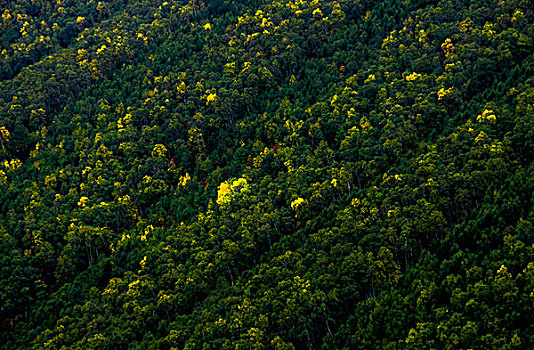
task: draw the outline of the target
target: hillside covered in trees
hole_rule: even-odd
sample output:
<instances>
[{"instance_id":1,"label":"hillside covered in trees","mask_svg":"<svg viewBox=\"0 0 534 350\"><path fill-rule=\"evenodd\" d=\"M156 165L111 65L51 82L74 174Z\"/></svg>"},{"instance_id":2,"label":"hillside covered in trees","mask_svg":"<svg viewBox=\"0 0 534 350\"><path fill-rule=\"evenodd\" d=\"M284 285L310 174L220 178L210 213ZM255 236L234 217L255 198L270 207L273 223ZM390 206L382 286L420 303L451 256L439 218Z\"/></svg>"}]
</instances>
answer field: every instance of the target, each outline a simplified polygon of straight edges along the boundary
<instances>
[{"instance_id":1,"label":"hillside covered in trees","mask_svg":"<svg viewBox=\"0 0 534 350\"><path fill-rule=\"evenodd\" d=\"M1 2L0 39L0 348L11 349L534 349L534 2L530 0L195 0L75 1L14 0Z\"/></svg>"}]
</instances>

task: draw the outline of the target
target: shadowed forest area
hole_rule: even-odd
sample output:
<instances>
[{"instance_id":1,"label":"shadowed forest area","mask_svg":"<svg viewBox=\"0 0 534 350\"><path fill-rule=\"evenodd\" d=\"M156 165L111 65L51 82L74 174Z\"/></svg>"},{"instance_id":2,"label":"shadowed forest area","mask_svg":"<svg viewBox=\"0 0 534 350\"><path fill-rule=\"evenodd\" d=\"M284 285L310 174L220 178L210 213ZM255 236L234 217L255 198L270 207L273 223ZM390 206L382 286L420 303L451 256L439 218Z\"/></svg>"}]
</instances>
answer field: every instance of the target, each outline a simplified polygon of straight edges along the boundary
<instances>
[{"instance_id":1,"label":"shadowed forest area","mask_svg":"<svg viewBox=\"0 0 534 350\"><path fill-rule=\"evenodd\" d=\"M0 41L0 349L533 349L534 343L534 8L533 0L281 0L78 1L1 0Z\"/></svg>"}]
</instances>

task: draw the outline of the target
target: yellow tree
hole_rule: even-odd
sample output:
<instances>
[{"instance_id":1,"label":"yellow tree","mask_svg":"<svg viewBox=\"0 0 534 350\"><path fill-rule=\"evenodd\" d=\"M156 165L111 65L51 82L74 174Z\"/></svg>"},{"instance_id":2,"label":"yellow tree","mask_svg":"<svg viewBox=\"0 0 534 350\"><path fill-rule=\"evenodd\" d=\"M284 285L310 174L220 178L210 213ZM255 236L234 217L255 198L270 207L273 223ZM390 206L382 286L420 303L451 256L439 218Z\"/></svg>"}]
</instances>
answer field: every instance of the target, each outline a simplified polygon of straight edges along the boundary
<instances>
[{"instance_id":1,"label":"yellow tree","mask_svg":"<svg viewBox=\"0 0 534 350\"><path fill-rule=\"evenodd\" d=\"M5 143L9 142L9 139L11 135L9 131L8 131L6 127L2 126L1 128L0 126L0 145L1 143L3 150L5 147Z\"/></svg>"}]
</instances>

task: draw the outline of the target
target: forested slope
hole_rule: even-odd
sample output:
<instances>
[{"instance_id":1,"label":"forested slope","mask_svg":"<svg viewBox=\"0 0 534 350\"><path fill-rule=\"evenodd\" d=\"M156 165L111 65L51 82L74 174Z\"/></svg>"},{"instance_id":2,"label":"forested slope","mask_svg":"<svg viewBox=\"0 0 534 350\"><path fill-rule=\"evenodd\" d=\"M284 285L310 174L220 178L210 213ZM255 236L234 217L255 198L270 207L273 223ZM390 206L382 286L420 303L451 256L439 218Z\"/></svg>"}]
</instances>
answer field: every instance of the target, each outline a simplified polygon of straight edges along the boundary
<instances>
[{"instance_id":1,"label":"forested slope","mask_svg":"<svg viewBox=\"0 0 534 350\"><path fill-rule=\"evenodd\" d=\"M0 347L7 349L137 349L534 349L534 64L534 4L532 0L489 1L477 0L394 0L280 1L246 0L135 1L14 0L1 2L0 53Z\"/></svg>"}]
</instances>

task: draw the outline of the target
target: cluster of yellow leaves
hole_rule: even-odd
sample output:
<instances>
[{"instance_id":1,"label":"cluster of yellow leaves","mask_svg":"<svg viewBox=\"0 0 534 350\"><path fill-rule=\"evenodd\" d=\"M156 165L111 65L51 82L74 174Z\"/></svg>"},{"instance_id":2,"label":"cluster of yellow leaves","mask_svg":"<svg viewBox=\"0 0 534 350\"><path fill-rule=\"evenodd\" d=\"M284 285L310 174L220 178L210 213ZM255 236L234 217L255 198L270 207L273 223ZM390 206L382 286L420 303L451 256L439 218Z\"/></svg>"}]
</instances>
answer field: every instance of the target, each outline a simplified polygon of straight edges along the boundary
<instances>
[{"instance_id":1,"label":"cluster of yellow leaves","mask_svg":"<svg viewBox=\"0 0 534 350\"><path fill-rule=\"evenodd\" d=\"M243 63L243 69L241 70L241 74L242 73L248 70L248 68L249 70L251 66L251 62L247 62L249 61Z\"/></svg>"},{"instance_id":2,"label":"cluster of yellow leaves","mask_svg":"<svg viewBox=\"0 0 534 350\"><path fill-rule=\"evenodd\" d=\"M141 269L144 269L146 265L147 260L147 256L144 256L142 260L141 260L139 264L140 264ZM135 283L139 281L136 281L132 283L129 286L129 287L134 285L137 286L137 283ZM138 270L138 273L141 273L142 270Z\"/></svg>"},{"instance_id":3,"label":"cluster of yellow leaves","mask_svg":"<svg viewBox=\"0 0 534 350\"><path fill-rule=\"evenodd\" d=\"M216 93L209 93L206 97L206 105L208 105L213 102L217 101L217 97Z\"/></svg>"},{"instance_id":4,"label":"cluster of yellow leaves","mask_svg":"<svg viewBox=\"0 0 534 350\"><path fill-rule=\"evenodd\" d=\"M187 183L191 180L191 178L188 172L187 174L186 172L185 176L180 176L179 181L179 186L184 187L188 184Z\"/></svg>"},{"instance_id":5,"label":"cluster of yellow leaves","mask_svg":"<svg viewBox=\"0 0 534 350\"><path fill-rule=\"evenodd\" d=\"M294 123L289 119L285 121L284 126L290 133L294 133L301 129L303 125L303 120L298 121L297 123Z\"/></svg>"},{"instance_id":6,"label":"cluster of yellow leaves","mask_svg":"<svg viewBox=\"0 0 534 350\"><path fill-rule=\"evenodd\" d=\"M516 9L511 18L511 22L515 22L518 18L520 18L524 16L524 14L521 10L517 9Z\"/></svg>"},{"instance_id":7,"label":"cluster of yellow leaves","mask_svg":"<svg viewBox=\"0 0 534 350\"><path fill-rule=\"evenodd\" d=\"M230 201L229 195L231 194L230 185L227 181L225 181L219 186L217 203L220 205L227 203L231 202Z\"/></svg>"},{"instance_id":8,"label":"cluster of yellow leaves","mask_svg":"<svg viewBox=\"0 0 534 350\"><path fill-rule=\"evenodd\" d=\"M452 87L448 89L441 88L438 92L438 100L443 100L443 98L451 93L452 93L453 87Z\"/></svg>"},{"instance_id":9,"label":"cluster of yellow leaves","mask_svg":"<svg viewBox=\"0 0 534 350\"><path fill-rule=\"evenodd\" d=\"M490 153L501 154L505 153L504 152L504 150L502 142L496 142L490 145L484 145L484 148L489 148Z\"/></svg>"},{"instance_id":10,"label":"cluster of yellow leaves","mask_svg":"<svg viewBox=\"0 0 534 350\"><path fill-rule=\"evenodd\" d=\"M91 172L92 168L90 166L86 166L82 171L82 175L85 175Z\"/></svg>"},{"instance_id":11,"label":"cluster of yellow leaves","mask_svg":"<svg viewBox=\"0 0 534 350\"><path fill-rule=\"evenodd\" d=\"M38 143L40 142L36 143L34 150L30 151L30 157L34 158L35 157L37 156L40 148L40 143Z\"/></svg>"},{"instance_id":12,"label":"cluster of yellow leaves","mask_svg":"<svg viewBox=\"0 0 534 350\"><path fill-rule=\"evenodd\" d=\"M376 76L374 74L370 74L366 80L365 79L364 83L368 83L372 81L376 80Z\"/></svg>"},{"instance_id":13,"label":"cluster of yellow leaves","mask_svg":"<svg viewBox=\"0 0 534 350\"><path fill-rule=\"evenodd\" d=\"M120 197L118 198L118 202L120 203L124 203L124 204L129 202L131 201L131 197L128 195L124 195L126 196Z\"/></svg>"},{"instance_id":14,"label":"cluster of yellow leaves","mask_svg":"<svg viewBox=\"0 0 534 350\"><path fill-rule=\"evenodd\" d=\"M407 76L406 75L406 80L409 81L415 81L417 79L422 77L422 75L414 72L413 73Z\"/></svg>"},{"instance_id":15,"label":"cluster of yellow leaves","mask_svg":"<svg viewBox=\"0 0 534 350\"><path fill-rule=\"evenodd\" d=\"M106 45L102 45L98 50L97 48L96 54L98 55L100 54L107 48Z\"/></svg>"},{"instance_id":16,"label":"cluster of yellow leaves","mask_svg":"<svg viewBox=\"0 0 534 350\"><path fill-rule=\"evenodd\" d=\"M152 225L148 225L144 230L144 233L140 236L141 241L146 241L147 239L147 235L154 230L154 227ZM145 260L146 262L146 258L145 256Z\"/></svg>"},{"instance_id":17,"label":"cluster of yellow leaves","mask_svg":"<svg viewBox=\"0 0 534 350\"><path fill-rule=\"evenodd\" d=\"M422 28L419 32L419 37L418 41L422 43L422 41L423 43L428 35L428 32L425 32L424 28L423 30Z\"/></svg>"},{"instance_id":18,"label":"cluster of yellow leaves","mask_svg":"<svg viewBox=\"0 0 534 350\"><path fill-rule=\"evenodd\" d=\"M5 167L8 169L14 170L19 168L22 164L22 162L18 159L12 159L12 160L8 162L7 160L3 162L4 167Z\"/></svg>"},{"instance_id":19,"label":"cluster of yellow leaves","mask_svg":"<svg viewBox=\"0 0 534 350\"><path fill-rule=\"evenodd\" d=\"M247 39L245 40L245 44L249 43L251 40L261 35L259 34L261 33L257 32L255 33L254 33L247 35Z\"/></svg>"},{"instance_id":20,"label":"cluster of yellow leaves","mask_svg":"<svg viewBox=\"0 0 534 350\"><path fill-rule=\"evenodd\" d=\"M492 23L485 23L485 24L482 31L483 34L486 35L487 39L490 40L492 39L496 32L497 31L493 30L494 26Z\"/></svg>"},{"instance_id":21,"label":"cluster of yellow leaves","mask_svg":"<svg viewBox=\"0 0 534 350\"><path fill-rule=\"evenodd\" d=\"M201 130L196 127L194 127L188 130L189 138L189 142L197 142L202 139L202 134Z\"/></svg>"},{"instance_id":22,"label":"cluster of yellow leaves","mask_svg":"<svg viewBox=\"0 0 534 350\"><path fill-rule=\"evenodd\" d=\"M9 137L11 136L10 132L6 128L2 126L1 128L0 126L0 136L5 142L9 141Z\"/></svg>"},{"instance_id":23,"label":"cluster of yellow leaves","mask_svg":"<svg viewBox=\"0 0 534 350\"><path fill-rule=\"evenodd\" d=\"M162 144L156 144L153 149L151 155L154 157L165 158L167 155L168 151L166 147Z\"/></svg>"},{"instance_id":24,"label":"cluster of yellow leaves","mask_svg":"<svg viewBox=\"0 0 534 350\"><path fill-rule=\"evenodd\" d=\"M142 39L144 43L145 46L148 45L148 38L141 33L137 33L137 40L138 40Z\"/></svg>"},{"instance_id":25,"label":"cluster of yellow leaves","mask_svg":"<svg viewBox=\"0 0 534 350\"><path fill-rule=\"evenodd\" d=\"M253 166L256 168L260 168L263 160L271 150L270 149L266 147L258 156L253 159Z\"/></svg>"},{"instance_id":26,"label":"cluster of yellow leaves","mask_svg":"<svg viewBox=\"0 0 534 350\"><path fill-rule=\"evenodd\" d=\"M398 212L397 213L397 208L394 209L396 210L388 210L387 215L388 218L395 217L397 216Z\"/></svg>"},{"instance_id":27,"label":"cluster of yellow leaves","mask_svg":"<svg viewBox=\"0 0 534 350\"><path fill-rule=\"evenodd\" d=\"M395 36L396 32L396 30L390 32L390 34L384 39L381 47L384 48L388 46L388 44L396 42Z\"/></svg>"},{"instance_id":28,"label":"cluster of yellow leaves","mask_svg":"<svg viewBox=\"0 0 534 350\"><path fill-rule=\"evenodd\" d=\"M143 183L146 184L150 184L148 183L152 182L152 177L148 175L145 175L143 178Z\"/></svg>"},{"instance_id":29,"label":"cluster of yellow leaves","mask_svg":"<svg viewBox=\"0 0 534 350\"><path fill-rule=\"evenodd\" d=\"M473 23L469 16L465 20L460 23L460 31L463 32L467 32L468 29L472 24Z\"/></svg>"},{"instance_id":30,"label":"cluster of yellow leaves","mask_svg":"<svg viewBox=\"0 0 534 350\"><path fill-rule=\"evenodd\" d=\"M366 116L362 116L361 120L360 121L360 127L364 130L372 126L370 122Z\"/></svg>"},{"instance_id":31,"label":"cluster of yellow leaves","mask_svg":"<svg viewBox=\"0 0 534 350\"><path fill-rule=\"evenodd\" d=\"M83 207L85 207L89 198L85 196L82 196L78 202L77 205Z\"/></svg>"},{"instance_id":32,"label":"cluster of yellow leaves","mask_svg":"<svg viewBox=\"0 0 534 350\"><path fill-rule=\"evenodd\" d=\"M305 201L304 199L299 197L291 202L291 206L292 210L296 211L302 206Z\"/></svg>"},{"instance_id":33,"label":"cluster of yellow leaves","mask_svg":"<svg viewBox=\"0 0 534 350\"><path fill-rule=\"evenodd\" d=\"M224 182L219 186L218 193L217 204L222 206L231 202L233 196L236 191L243 193L248 191L248 184L247 180L243 178L238 179L233 181L229 180Z\"/></svg>"},{"instance_id":34,"label":"cluster of yellow leaves","mask_svg":"<svg viewBox=\"0 0 534 350\"><path fill-rule=\"evenodd\" d=\"M441 47L444 52L446 57L449 57L454 51L454 46L450 38L447 38L444 43L442 43Z\"/></svg>"},{"instance_id":35,"label":"cluster of yellow leaves","mask_svg":"<svg viewBox=\"0 0 534 350\"><path fill-rule=\"evenodd\" d=\"M487 137L487 134L483 131L482 130L476 138L475 137L475 142L477 143L485 141Z\"/></svg>"},{"instance_id":36,"label":"cluster of yellow leaves","mask_svg":"<svg viewBox=\"0 0 534 350\"><path fill-rule=\"evenodd\" d=\"M321 12L320 8L316 8L318 9L315 9L312 13L313 16L318 15L322 17L323 15L322 10Z\"/></svg>"},{"instance_id":37,"label":"cluster of yellow leaves","mask_svg":"<svg viewBox=\"0 0 534 350\"><path fill-rule=\"evenodd\" d=\"M105 10L107 8L107 4L103 2L98 2L96 9L100 12L101 11Z\"/></svg>"},{"instance_id":38,"label":"cluster of yellow leaves","mask_svg":"<svg viewBox=\"0 0 534 350\"><path fill-rule=\"evenodd\" d=\"M268 27L274 24L267 19L269 18L262 18L262 21L260 25L263 28Z\"/></svg>"},{"instance_id":39,"label":"cluster of yellow leaves","mask_svg":"<svg viewBox=\"0 0 534 350\"><path fill-rule=\"evenodd\" d=\"M297 80L295 76L293 75L292 74L289 81L290 85L294 85L295 84Z\"/></svg>"},{"instance_id":40,"label":"cluster of yellow leaves","mask_svg":"<svg viewBox=\"0 0 534 350\"><path fill-rule=\"evenodd\" d=\"M187 86L186 86L185 82L182 81L177 87L177 90L179 94L184 94L186 91Z\"/></svg>"},{"instance_id":41,"label":"cluster of yellow leaves","mask_svg":"<svg viewBox=\"0 0 534 350\"><path fill-rule=\"evenodd\" d=\"M27 35L27 30L29 26L29 22L25 21L22 28L20 30L21 35L23 36Z\"/></svg>"},{"instance_id":42,"label":"cluster of yellow leaves","mask_svg":"<svg viewBox=\"0 0 534 350\"><path fill-rule=\"evenodd\" d=\"M496 121L496 117L493 111L494 110L489 110L485 109L482 114L477 116L477 120L478 122L482 122L487 121L491 123L495 123Z\"/></svg>"},{"instance_id":43,"label":"cluster of yellow leaves","mask_svg":"<svg viewBox=\"0 0 534 350\"><path fill-rule=\"evenodd\" d=\"M1 170L0 171L0 186L7 184L7 176L5 172Z\"/></svg>"},{"instance_id":44,"label":"cluster of yellow leaves","mask_svg":"<svg viewBox=\"0 0 534 350\"><path fill-rule=\"evenodd\" d=\"M3 20L3 22L5 22L9 21L12 17L9 10L7 9L3 12L2 16Z\"/></svg>"},{"instance_id":45,"label":"cluster of yellow leaves","mask_svg":"<svg viewBox=\"0 0 534 350\"><path fill-rule=\"evenodd\" d=\"M119 118L119 119L117 122L117 126L118 132L122 132L125 131L125 127L130 123L132 116L131 114L126 114L123 118Z\"/></svg>"},{"instance_id":46,"label":"cluster of yellow leaves","mask_svg":"<svg viewBox=\"0 0 534 350\"><path fill-rule=\"evenodd\" d=\"M287 159L289 160L284 161L284 165L286 166L288 170L287 171L288 173L292 173L294 170L293 164L291 160L292 159Z\"/></svg>"}]
</instances>

